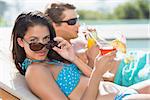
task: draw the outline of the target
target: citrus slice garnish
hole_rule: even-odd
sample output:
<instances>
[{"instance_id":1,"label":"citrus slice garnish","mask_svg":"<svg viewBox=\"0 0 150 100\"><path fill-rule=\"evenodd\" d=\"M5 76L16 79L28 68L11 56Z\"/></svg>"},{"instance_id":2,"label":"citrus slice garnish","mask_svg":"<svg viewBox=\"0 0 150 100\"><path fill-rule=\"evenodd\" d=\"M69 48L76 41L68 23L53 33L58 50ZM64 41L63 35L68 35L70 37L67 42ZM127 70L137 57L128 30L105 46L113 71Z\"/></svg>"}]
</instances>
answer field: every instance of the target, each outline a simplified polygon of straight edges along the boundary
<instances>
[{"instance_id":1,"label":"citrus slice garnish","mask_svg":"<svg viewBox=\"0 0 150 100\"><path fill-rule=\"evenodd\" d=\"M117 49L123 53L126 53L126 45L124 43L117 39L116 39L112 41L111 44L113 47Z\"/></svg>"}]
</instances>

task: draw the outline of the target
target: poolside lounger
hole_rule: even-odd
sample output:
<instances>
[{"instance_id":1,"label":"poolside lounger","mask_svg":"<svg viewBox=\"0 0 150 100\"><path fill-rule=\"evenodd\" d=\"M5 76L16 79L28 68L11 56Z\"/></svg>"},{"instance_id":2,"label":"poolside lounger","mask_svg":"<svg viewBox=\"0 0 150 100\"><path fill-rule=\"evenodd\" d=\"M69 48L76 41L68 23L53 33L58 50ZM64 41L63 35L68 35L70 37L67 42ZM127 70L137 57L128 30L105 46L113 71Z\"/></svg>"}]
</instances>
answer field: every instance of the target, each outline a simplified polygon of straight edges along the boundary
<instances>
[{"instance_id":1,"label":"poolside lounger","mask_svg":"<svg viewBox=\"0 0 150 100\"><path fill-rule=\"evenodd\" d=\"M8 51L7 53L5 53L1 51L0 52L0 91L1 89L0 98L1 98L2 93L6 93L8 92L9 95L9 93L22 100L39 100L38 97L37 97L34 95L33 94L29 89L27 86L24 76L19 73L15 68L15 66L13 62L12 63L12 58L7 55L9 55ZM9 99L11 97L6 98L8 97L5 98ZM13 98L12 98L13 100L15 99ZM7 92L6 92L4 91L8 91Z\"/></svg>"}]
</instances>

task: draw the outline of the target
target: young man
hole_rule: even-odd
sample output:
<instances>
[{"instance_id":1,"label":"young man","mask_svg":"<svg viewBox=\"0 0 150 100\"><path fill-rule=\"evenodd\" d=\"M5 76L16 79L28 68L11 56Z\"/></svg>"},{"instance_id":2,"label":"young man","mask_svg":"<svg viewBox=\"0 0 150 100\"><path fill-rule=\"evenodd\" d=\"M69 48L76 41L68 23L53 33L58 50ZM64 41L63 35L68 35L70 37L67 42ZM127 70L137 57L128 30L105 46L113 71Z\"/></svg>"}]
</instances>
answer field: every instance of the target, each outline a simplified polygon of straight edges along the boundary
<instances>
[{"instance_id":1,"label":"young man","mask_svg":"<svg viewBox=\"0 0 150 100\"><path fill-rule=\"evenodd\" d=\"M50 21L51 21L56 32L56 35L62 37L68 41L71 42L70 40L72 39L76 39L77 40L73 43L71 44L74 46L75 50L78 50L78 48L82 49L85 48L85 43L80 40L77 39L78 35L78 31L80 26L78 19L79 18L77 13L76 10L75 6L71 5L72 4L58 3L53 3L47 7L45 11L46 17L47 15ZM80 53L78 53L78 55L82 60L83 61L91 67L93 67L93 63L95 58L99 52L98 48L96 46L96 45L92 47L84 52Z\"/></svg>"}]
</instances>

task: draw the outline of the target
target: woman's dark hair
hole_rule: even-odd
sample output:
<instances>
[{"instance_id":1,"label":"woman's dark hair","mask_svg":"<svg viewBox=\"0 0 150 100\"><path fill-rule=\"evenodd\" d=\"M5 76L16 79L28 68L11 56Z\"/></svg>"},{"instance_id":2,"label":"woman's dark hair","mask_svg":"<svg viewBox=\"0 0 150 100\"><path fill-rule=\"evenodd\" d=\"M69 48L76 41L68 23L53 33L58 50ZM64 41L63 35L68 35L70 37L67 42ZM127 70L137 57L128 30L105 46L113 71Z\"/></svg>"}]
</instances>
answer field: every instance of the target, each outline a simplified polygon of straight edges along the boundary
<instances>
[{"instance_id":1,"label":"woman's dark hair","mask_svg":"<svg viewBox=\"0 0 150 100\"><path fill-rule=\"evenodd\" d=\"M67 9L75 10L76 8L76 7L70 4L66 3L53 3L49 5L48 6L45 11L45 15L53 22L60 24L59 22L63 20L62 19L66 16L63 15L63 11L65 11Z\"/></svg>"},{"instance_id":2,"label":"woman's dark hair","mask_svg":"<svg viewBox=\"0 0 150 100\"><path fill-rule=\"evenodd\" d=\"M54 29L51 24L45 16L44 14L38 11L34 11L36 12L23 13L18 16L15 22L15 24L12 31L12 36L11 38L13 39L13 43L12 54L14 61L15 64L17 69L18 69L20 73L24 75L26 73L24 72L26 71L22 70L21 65L25 58L26 58L26 54L25 53L24 48L22 48L22 47L18 45L17 38L22 38L26 35L25 34L29 27L32 27L36 25L43 25L48 27L50 34L50 40L53 40L54 36L55 38L56 36Z\"/></svg>"}]
</instances>

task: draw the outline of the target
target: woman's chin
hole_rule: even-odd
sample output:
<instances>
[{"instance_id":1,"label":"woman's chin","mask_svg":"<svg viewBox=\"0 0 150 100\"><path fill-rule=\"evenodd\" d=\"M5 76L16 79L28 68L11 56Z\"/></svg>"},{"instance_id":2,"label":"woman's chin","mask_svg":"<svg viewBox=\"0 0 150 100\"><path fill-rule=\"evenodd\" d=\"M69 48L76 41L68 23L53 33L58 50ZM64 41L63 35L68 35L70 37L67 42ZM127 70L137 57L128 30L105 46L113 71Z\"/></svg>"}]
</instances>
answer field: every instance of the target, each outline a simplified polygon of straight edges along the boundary
<instances>
[{"instance_id":1,"label":"woman's chin","mask_svg":"<svg viewBox=\"0 0 150 100\"><path fill-rule=\"evenodd\" d=\"M47 57L47 55L43 55L41 56L37 55L39 56L35 58L38 60L45 60Z\"/></svg>"}]
</instances>

